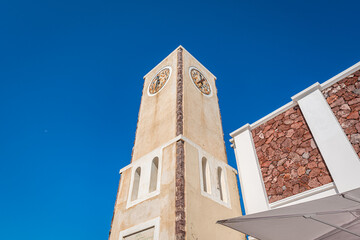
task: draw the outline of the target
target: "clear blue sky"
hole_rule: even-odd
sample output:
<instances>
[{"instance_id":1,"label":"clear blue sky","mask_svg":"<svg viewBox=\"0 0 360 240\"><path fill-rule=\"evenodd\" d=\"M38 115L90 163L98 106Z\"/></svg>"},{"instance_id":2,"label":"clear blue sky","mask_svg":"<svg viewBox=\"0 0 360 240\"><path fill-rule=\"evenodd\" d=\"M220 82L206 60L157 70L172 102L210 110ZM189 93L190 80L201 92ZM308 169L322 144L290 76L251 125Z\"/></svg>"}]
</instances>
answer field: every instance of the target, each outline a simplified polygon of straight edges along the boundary
<instances>
[{"instance_id":1,"label":"clear blue sky","mask_svg":"<svg viewBox=\"0 0 360 240\"><path fill-rule=\"evenodd\" d=\"M360 61L360 1L178 1L99 1L85 0L39 1L1 0L0 5L0 227L0 239L60 240L67 239L83 239L92 240L107 239L111 221L119 177L119 170L130 162L143 83L142 77L179 45L183 46L216 75L226 144L230 165L235 166L234 156L228 142L229 133L247 123L251 123L290 101L290 97L316 82L322 82Z\"/></svg>"}]
</instances>

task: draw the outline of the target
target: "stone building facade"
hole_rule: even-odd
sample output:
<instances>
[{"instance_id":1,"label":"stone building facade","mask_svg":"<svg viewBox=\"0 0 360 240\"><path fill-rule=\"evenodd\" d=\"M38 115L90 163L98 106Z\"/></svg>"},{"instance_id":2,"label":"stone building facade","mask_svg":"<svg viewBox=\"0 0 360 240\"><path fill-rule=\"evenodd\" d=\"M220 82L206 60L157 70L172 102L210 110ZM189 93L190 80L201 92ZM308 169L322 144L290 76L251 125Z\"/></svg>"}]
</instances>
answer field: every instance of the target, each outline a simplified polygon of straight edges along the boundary
<instances>
[{"instance_id":1,"label":"stone building facade","mask_svg":"<svg viewBox=\"0 0 360 240\"><path fill-rule=\"evenodd\" d=\"M360 169L360 123L359 119L360 107L360 62L322 84L317 83L293 97L291 102L252 124L247 124L230 134L237 161L240 180L247 214L255 213L321 198L345 192L360 187L360 177L358 173Z\"/></svg>"},{"instance_id":2,"label":"stone building facade","mask_svg":"<svg viewBox=\"0 0 360 240\"><path fill-rule=\"evenodd\" d=\"M323 94L344 131L359 157L360 157L360 121L359 117L360 107L360 70L359 70L351 74L340 81L327 88L322 91Z\"/></svg>"},{"instance_id":3,"label":"stone building facade","mask_svg":"<svg viewBox=\"0 0 360 240\"><path fill-rule=\"evenodd\" d=\"M277 116L252 130L255 147L258 158L267 195L270 203L289 197L332 182L332 179L310 131L303 116L299 107L295 106Z\"/></svg>"}]
</instances>

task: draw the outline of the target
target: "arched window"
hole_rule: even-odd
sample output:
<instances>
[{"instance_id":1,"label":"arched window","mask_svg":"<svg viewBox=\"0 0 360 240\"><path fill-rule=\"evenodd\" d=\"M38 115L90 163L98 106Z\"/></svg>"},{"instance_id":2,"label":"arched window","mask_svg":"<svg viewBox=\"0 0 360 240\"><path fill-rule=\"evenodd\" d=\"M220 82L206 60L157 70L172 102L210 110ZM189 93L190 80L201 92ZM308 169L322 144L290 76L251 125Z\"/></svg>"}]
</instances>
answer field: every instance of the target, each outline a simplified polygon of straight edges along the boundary
<instances>
[{"instance_id":1,"label":"arched window","mask_svg":"<svg viewBox=\"0 0 360 240\"><path fill-rule=\"evenodd\" d=\"M157 186L158 170L159 158L157 157L155 157L152 162L151 167L150 183L149 188L149 193L150 193L156 190Z\"/></svg>"},{"instance_id":2,"label":"arched window","mask_svg":"<svg viewBox=\"0 0 360 240\"><path fill-rule=\"evenodd\" d=\"M138 197L139 188L141 173L141 169L142 168L138 167L135 172L133 182L133 186L131 198L132 201L137 199Z\"/></svg>"},{"instance_id":3,"label":"arched window","mask_svg":"<svg viewBox=\"0 0 360 240\"><path fill-rule=\"evenodd\" d=\"M225 202L227 202L227 193L226 189L225 182L224 174L222 172L222 168L220 167L218 167L217 172L217 179L218 181L217 186L219 193L220 199Z\"/></svg>"},{"instance_id":4,"label":"arched window","mask_svg":"<svg viewBox=\"0 0 360 240\"><path fill-rule=\"evenodd\" d=\"M210 168L207 160L204 156L202 159L202 172L203 186L203 190L208 193L211 194L211 189L210 172Z\"/></svg>"}]
</instances>

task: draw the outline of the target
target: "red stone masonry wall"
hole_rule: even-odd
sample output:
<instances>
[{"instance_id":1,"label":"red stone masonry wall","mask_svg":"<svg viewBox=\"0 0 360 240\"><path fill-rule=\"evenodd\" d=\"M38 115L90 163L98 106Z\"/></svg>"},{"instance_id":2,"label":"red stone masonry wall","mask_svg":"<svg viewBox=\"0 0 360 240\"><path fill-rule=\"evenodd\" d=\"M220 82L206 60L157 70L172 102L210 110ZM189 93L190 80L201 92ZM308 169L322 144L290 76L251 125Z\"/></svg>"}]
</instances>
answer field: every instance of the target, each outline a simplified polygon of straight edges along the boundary
<instances>
[{"instance_id":1,"label":"red stone masonry wall","mask_svg":"<svg viewBox=\"0 0 360 240\"><path fill-rule=\"evenodd\" d=\"M341 125L348 138L355 150L360 158L360 122L359 118L360 104L360 71L358 71L353 74L347 77L328 88L322 91L333 112L337 118Z\"/></svg>"},{"instance_id":2,"label":"red stone masonry wall","mask_svg":"<svg viewBox=\"0 0 360 240\"><path fill-rule=\"evenodd\" d=\"M252 134L266 190L270 203L305 191L332 182L332 179L321 156L310 131L298 106L288 110L256 128L252 130Z\"/></svg>"}]
</instances>

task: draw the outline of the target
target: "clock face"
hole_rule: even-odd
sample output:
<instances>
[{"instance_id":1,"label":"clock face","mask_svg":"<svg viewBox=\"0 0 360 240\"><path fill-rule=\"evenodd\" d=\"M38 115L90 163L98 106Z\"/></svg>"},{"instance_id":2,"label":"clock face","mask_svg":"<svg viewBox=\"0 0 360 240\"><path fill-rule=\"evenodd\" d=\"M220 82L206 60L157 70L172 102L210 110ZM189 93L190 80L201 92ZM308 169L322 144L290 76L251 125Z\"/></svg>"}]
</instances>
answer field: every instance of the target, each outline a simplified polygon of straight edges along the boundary
<instances>
[{"instance_id":1,"label":"clock face","mask_svg":"<svg viewBox=\"0 0 360 240\"><path fill-rule=\"evenodd\" d=\"M160 91L165 85L170 77L171 73L171 69L170 67L166 67L162 69L161 69L154 78L151 82L149 86L149 95L154 95Z\"/></svg>"},{"instance_id":2,"label":"clock face","mask_svg":"<svg viewBox=\"0 0 360 240\"><path fill-rule=\"evenodd\" d=\"M198 89L205 95L210 96L211 92L211 88L210 85L207 80L204 76L200 71L193 67L192 66L189 70L190 76L193 82Z\"/></svg>"}]
</instances>

